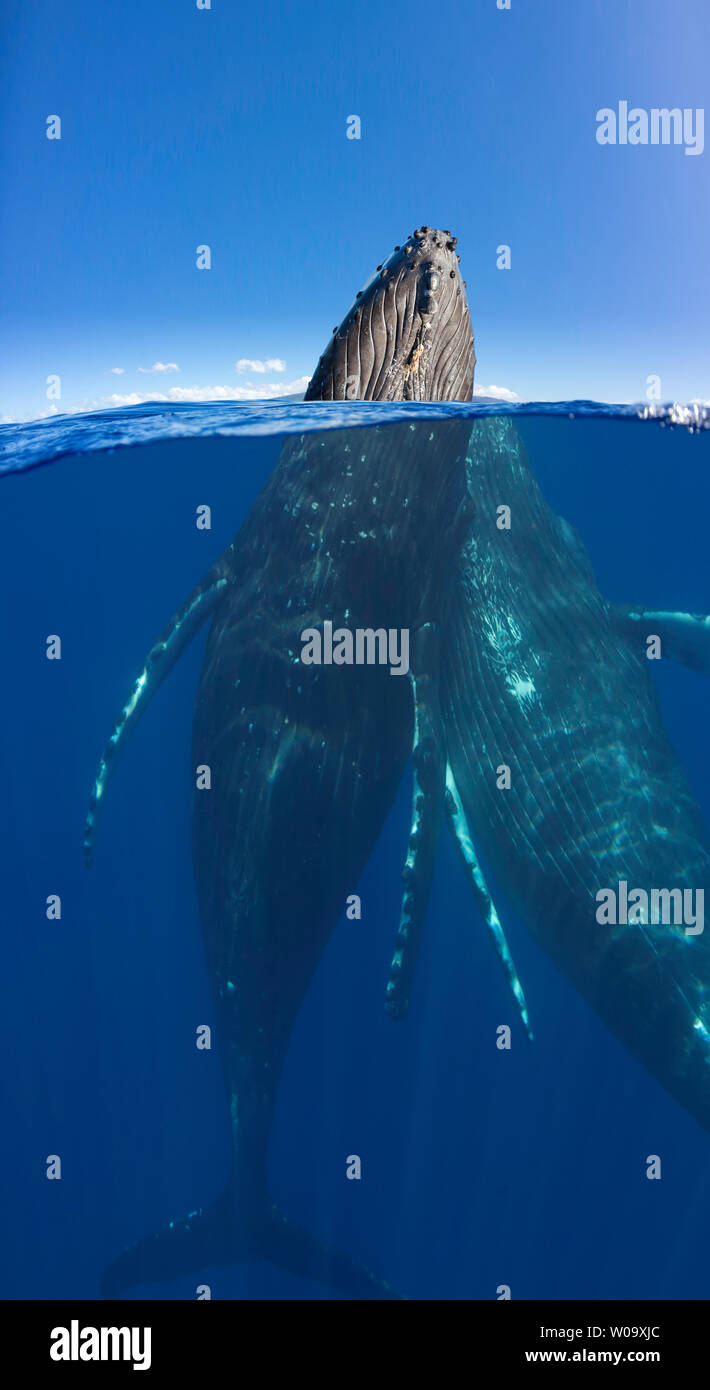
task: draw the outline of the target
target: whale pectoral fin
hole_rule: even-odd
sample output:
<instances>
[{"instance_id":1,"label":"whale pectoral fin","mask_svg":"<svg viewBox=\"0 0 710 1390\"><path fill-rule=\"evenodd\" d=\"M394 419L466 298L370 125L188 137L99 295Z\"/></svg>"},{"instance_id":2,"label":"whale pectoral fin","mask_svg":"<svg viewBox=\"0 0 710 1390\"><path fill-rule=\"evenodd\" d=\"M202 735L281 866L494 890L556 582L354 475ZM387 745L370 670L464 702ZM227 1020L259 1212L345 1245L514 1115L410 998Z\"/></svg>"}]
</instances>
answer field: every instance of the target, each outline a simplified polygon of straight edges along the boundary
<instances>
[{"instance_id":1,"label":"whale pectoral fin","mask_svg":"<svg viewBox=\"0 0 710 1390\"><path fill-rule=\"evenodd\" d=\"M446 761L438 695L439 634L433 624L426 624L413 634L414 642L410 674L414 702L413 777L412 819L403 877L405 882L400 919L386 993L386 1010L393 1019L399 1020L405 1017L408 1010L413 977L429 901L444 802Z\"/></svg>"},{"instance_id":2,"label":"whale pectoral fin","mask_svg":"<svg viewBox=\"0 0 710 1390\"><path fill-rule=\"evenodd\" d=\"M215 609L229 582L224 555L209 572L163 631L150 651L144 666L122 711L102 755L90 800L85 829L84 850L87 865L91 867L97 819L105 794L109 774L119 752L123 749L131 732L165 678L205 621Z\"/></svg>"},{"instance_id":3,"label":"whale pectoral fin","mask_svg":"<svg viewBox=\"0 0 710 1390\"><path fill-rule=\"evenodd\" d=\"M693 614L679 611L661 611L626 605L612 605L612 611L619 627L633 645L637 645L640 654L645 655L647 637L654 635L660 637L662 654L696 671L710 675L710 616Z\"/></svg>"},{"instance_id":4,"label":"whale pectoral fin","mask_svg":"<svg viewBox=\"0 0 710 1390\"><path fill-rule=\"evenodd\" d=\"M532 1041L533 1036L530 1024L525 997L496 909L486 884L479 864L467 820L451 768L447 763L446 772L446 808L449 825L455 840L478 907L492 937L494 946L507 981L516 1002L527 1037Z\"/></svg>"}]
</instances>

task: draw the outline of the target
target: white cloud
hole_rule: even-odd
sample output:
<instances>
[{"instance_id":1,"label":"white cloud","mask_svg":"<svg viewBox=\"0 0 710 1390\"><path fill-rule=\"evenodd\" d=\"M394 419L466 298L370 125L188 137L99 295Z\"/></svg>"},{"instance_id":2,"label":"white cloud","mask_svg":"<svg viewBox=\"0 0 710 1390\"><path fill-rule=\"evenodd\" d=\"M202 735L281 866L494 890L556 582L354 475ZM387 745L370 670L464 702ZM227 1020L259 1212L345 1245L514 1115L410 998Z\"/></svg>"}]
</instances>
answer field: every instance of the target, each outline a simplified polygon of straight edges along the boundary
<instances>
[{"instance_id":1,"label":"white cloud","mask_svg":"<svg viewBox=\"0 0 710 1390\"><path fill-rule=\"evenodd\" d=\"M36 420L45 419L60 414L71 413L75 413L84 407L74 407L73 411L68 408L61 411L54 402L47 409L27 415L13 417L4 415L0 419L0 423L5 424L28 423L32 422Z\"/></svg>"},{"instance_id":2,"label":"white cloud","mask_svg":"<svg viewBox=\"0 0 710 1390\"><path fill-rule=\"evenodd\" d=\"M85 398L81 402L63 406L61 410L54 402L48 408L39 412L35 411L31 414L13 417L7 416L0 417L0 424L30 423L58 415L69 415L89 412L104 409L103 404L94 399Z\"/></svg>"},{"instance_id":3,"label":"white cloud","mask_svg":"<svg viewBox=\"0 0 710 1390\"><path fill-rule=\"evenodd\" d=\"M120 375L125 373L125 369L121 367L112 367L110 370L112 374Z\"/></svg>"},{"instance_id":4,"label":"white cloud","mask_svg":"<svg viewBox=\"0 0 710 1390\"><path fill-rule=\"evenodd\" d=\"M138 371L143 374L177 372L180 370L177 364L173 362L169 363L163 363L157 360L152 367L147 369L138 366Z\"/></svg>"},{"instance_id":5,"label":"white cloud","mask_svg":"<svg viewBox=\"0 0 710 1390\"><path fill-rule=\"evenodd\" d=\"M304 393L310 379L307 375L288 383L265 383L260 386L253 386L248 383L243 386L216 386L184 388L173 387L166 392L139 393L135 392L124 395L115 393L104 399L107 405L113 407L131 406L154 401L167 403L176 402L243 401L266 399L274 399L284 396Z\"/></svg>"},{"instance_id":6,"label":"white cloud","mask_svg":"<svg viewBox=\"0 0 710 1390\"><path fill-rule=\"evenodd\" d=\"M120 408L151 402L173 403L177 402L198 403L213 401L255 401L304 394L310 379L307 375L288 382L265 382L257 386L248 381L242 385L219 385L200 387L173 387L164 392L135 392L124 394L114 393L100 401L85 398L81 403L62 407L62 413L70 414L106 408ZM488 397L512 402L521 399L516 393L505 387L476 385L474 389L474 397ZM43 418L60 413L56 404L52 403L45 411L25 417L0 416L0 424L11 424ZM168 368L156 363L156 370L177 370L174 363Z\"/></svg>"},{"instance_id":7,"label":"white cloud","mask_svg":"<svg viewBox=\"0 0 710 1390\"><path fill-rule=\"evenodd\" d=\"M240 373L247 371L263 374L269 372L283 372L286 368L286 363L283 359L277 358L272 358L264 361L251 359L240 359L235 366L235 370Z\"/></svg>"},{"instance_id":8,"label":"white cloud","mask_svg":"<svg viewBox=\"0 0 710 1390\"><path fill-rule=\"evenodd\" d=\"M476 384L474 387L474 397L481 396L485 396L511 402L519 401L521 398L513 391L507 388L494 385L487 386Z\"/></svg>"}]
</instances>

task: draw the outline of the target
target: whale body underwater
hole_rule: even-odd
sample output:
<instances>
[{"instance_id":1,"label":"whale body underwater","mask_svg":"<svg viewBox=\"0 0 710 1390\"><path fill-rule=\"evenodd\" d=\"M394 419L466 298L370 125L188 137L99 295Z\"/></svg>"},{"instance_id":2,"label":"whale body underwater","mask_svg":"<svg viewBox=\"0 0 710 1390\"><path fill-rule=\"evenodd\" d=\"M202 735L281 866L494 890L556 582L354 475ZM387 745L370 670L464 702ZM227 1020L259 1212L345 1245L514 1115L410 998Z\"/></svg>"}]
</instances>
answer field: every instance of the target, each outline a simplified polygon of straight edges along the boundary
<instances>
[{"instance_id":1,"label":"whale body underwater","mask_svg":"<svg viewBox=\"0 0 710 1390\"><path fill-rule=\"evenodd\" d=\"M284 1217L271 1203L266 1184L266 1152L277 1088L294 1022L326 943L372 852L411 756L415 767L410 850L390 993L390 1006L403 1009L426 910L445 792L443 737L437 704L438 636L453 575L450 560L465 540L472 510L465 477L467 422L452 419L434 432L429 424L335 430L286 441L276 467L237 536L156 642L104 753L91 802L86 847L89 855L111 765L153 694L205 619L212 618L193 720L193 765L210 770L211 789L193 792L192 836L194 870L231 1125L231 1174L222 1198L124 1252L105 1273L102 1292L113 1297L127 1287L237 1260L266 1259L354 1298L394 1298L390 1286ZM470 398L474 358L471 320L453 237L423 227L388 258L358 295L326 349L309 386L309 399ZM344 628L409 630L409 677L392 676L384 665L303 665L300 634L327 621Z\"/></svg>"},{"instance_id":2,"label":"whale body underwater","mask_svg":"<svg viewBox=\"0 0 710 1390\"><path fill-rule=\"evenodd\" d=\"M710 944L702 915L710 883L710 846L698 805L666 732L647 655L649 638L657 639L662 654L706 672L710 669L707 619L683 613L655 613L607 602L597 588L587 552L572 526L548 507L535 478L520 436L510 416L473 422L466 467L477 511L457 565L457 577L442 648L441 704L445 723L451 793L470 840L483 854L525 926L614 1034L703 1127L710 1130ZM661 888L697 906L679 922L676 901L654 912L652 892ZM622 885L647 895L625 914L599 905L624 892ZM496 525L500 505L510 507L510 529Z\"/></svg>"},{"instance_id":3,"label":"whale body underwater","mask_svg":"<svg viewBox=\"0 0 710 1390\"><path fill-rule=\"evenodd\" d=\"M599 925L596 894L626 879L630 886L710 887L710 850L698 809L664 729L644 647L646 632L660 633L665 653L708 670L708 625L704 619L606 604L577 534L544 501L511 418L333 430L290 440L237 537L158 638L104 751L91 800L84 848L91 863L97 819L115 759L166 675L204 622L212 619L193 721L192 764L209 774L209 790L193 791L193 863L231 1126L231 1175L222 1197L124 1251L103 1274L103 1296L213 1266L263 1258L357 1300L399 1298L392 1286L276 1210L266 1187L266 1155L278 1085L293 1025L325 945L373 850L410 759L413 770L412 814L402 907L384 1005L395 1020L407 1011L441 826L449 822L479 911L505 973L524 1031L531 1035L526 1000L477 857L482 849L526 927L622 1042L706 1128L710 1128L710 954L706 935L651 921ZM471 400L475 343L464 285L451 235L422 226L381 265L358 295L315 368L306 399ZM301 634L328 621L345 628L400 629L410 632L409 679L395 679L385 667L301 664ZM501 503L511 508L509 529L496 525ZM498 788L499 765L509 767L509 787Z\"/></svg>"}]
</instances>

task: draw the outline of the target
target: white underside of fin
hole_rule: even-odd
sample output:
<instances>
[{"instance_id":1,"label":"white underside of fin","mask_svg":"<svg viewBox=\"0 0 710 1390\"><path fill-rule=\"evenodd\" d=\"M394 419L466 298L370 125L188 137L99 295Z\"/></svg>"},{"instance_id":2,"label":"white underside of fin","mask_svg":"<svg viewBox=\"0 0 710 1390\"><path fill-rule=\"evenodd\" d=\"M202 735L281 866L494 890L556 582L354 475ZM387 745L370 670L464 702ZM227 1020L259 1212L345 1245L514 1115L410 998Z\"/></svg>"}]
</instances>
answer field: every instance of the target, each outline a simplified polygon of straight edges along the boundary
<instances>
[{"instance_id":1,"label":"white underside of fin","mask_svg":"<svg viewBox=\"0 0 710 1390\"><path fill-rule=\"evenodd\" d=\"M449 823L470 881L478 907L493 940L495 950L517 1005L524 1028L529 1039L533 1038L525 997L499 917L482 873L465 813L451 767L447 761L446 774L446 800Z\"/></svg>"}]
</instances>

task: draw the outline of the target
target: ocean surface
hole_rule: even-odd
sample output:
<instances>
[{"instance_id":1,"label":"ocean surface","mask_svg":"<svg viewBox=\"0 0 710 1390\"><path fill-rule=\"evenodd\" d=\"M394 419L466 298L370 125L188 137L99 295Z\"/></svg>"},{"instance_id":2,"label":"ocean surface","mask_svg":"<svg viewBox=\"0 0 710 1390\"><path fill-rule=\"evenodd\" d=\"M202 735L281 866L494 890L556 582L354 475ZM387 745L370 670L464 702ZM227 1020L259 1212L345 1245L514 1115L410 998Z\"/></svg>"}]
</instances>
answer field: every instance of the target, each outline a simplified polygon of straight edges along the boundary
<instances>
[{"instance_id":1,"label":"ocean surface","mask_svg":"<svg viewBox=\"0 0 710 1390\"><path fill-rule=\"evenodd\" d=\"M197 635L139 723L111 780L90 872L82 858L83 826L99 756L155 638L236 533L271 472L286 434L392 421L407 419L513 413L547 502L577 528L588 550L600 589L610 600L701 613L709 611L710 432L704 407L615 407L580 401L524 406L377 405L357 402L142 407L0 427L0 482L3 681L1 687L3 938L2 1190L5 1197L0 1297L97 1299L101 1272L123 1247L217 1197L226 1177L230 1141L218 1050L197 1051L194 1029L213 1018L190 861L191 721L207 630ZM361 882L362 920L338 922L297 1020L281 1085L269 1156L270 1191L284 1213L358 1258L412 1299L493 1299L505 1284L515 1300L709 1298L710 1138L617 1041L537 946L506 900L506 885L488 876L526 994L535 1040L526 1042L449 836L443 836L409 1019L396 1025L385 1016L384 997L397 922L410 811L408 773ZM710 737L707 678L665 660L654 671L667 729L710 825ZM201 1282L219 1299L333 1299L342 1295L263 1263L209 1269L135 1291L139 1298L193 1299ZM511 1052L496 1051L496 1027L513 1027ZM662 1181L646 1180L648 1154L662 1156ZM62 636L62 660L45 659L49 634ZM345 1180L345 1159L361 1156L362 1179ZM196 529L196 507L210 505L212 529ZM46 1180L48 1156L61 1157L61 1181ZM61 920L47 920L46 900L61 896Z\"/></svg>"}]
</instances>

